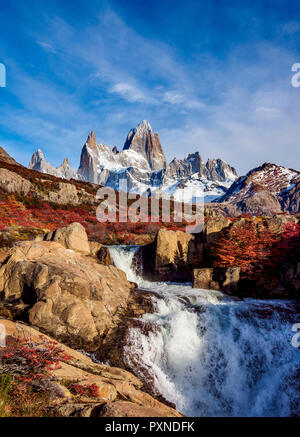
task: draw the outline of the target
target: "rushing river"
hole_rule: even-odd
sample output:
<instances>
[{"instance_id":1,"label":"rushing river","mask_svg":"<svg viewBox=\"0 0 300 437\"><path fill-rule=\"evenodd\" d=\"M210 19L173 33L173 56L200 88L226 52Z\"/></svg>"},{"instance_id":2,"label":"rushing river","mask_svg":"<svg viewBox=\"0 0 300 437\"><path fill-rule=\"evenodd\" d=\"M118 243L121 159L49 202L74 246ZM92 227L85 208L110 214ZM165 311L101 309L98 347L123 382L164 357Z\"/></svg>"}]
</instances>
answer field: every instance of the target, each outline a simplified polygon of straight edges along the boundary
<instances>
[{"instance_id":1,"label":"rushing river","mask_svg":"<svg viewBox=\"0 0 300 437\"><path fill-rule=\"evenodd\" d=\"M127 347L128 365L134 367L130 357L139 355L139 365L151 378L157 391L170 401L176 404L178 410L189 416L300 416L300 349L292 346L292 325L300 321L298 304L292 301L247 299L239 300L229 297L218 291L193 289L190 284L178 284L145 281L136 271L134 267L137 248L119 246L110 248L110 253L116 266L125 271L129 280L138 283L140 289L153 291L159 295L155 299L155 313L143 315L143 322L156 329L146 331L137 326L131 329Z\"/></svg>"}]
</instances>

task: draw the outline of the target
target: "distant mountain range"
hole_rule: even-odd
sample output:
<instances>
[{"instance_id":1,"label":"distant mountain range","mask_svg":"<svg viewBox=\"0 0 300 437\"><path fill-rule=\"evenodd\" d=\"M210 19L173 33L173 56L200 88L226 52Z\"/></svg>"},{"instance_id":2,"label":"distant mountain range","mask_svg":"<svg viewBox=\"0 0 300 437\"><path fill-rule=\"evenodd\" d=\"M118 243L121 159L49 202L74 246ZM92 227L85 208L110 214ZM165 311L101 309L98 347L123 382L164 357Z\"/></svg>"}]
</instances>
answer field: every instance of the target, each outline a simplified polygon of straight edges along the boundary
<instances>
[{"instance_id":1,"label":"distant mountain range","mask_svg":"<svg viewBox=\"0 0 300 437\"><path fill-rule=\"evenodd\" d=\"M182 160L173 159L169 164L166 158L157 133L153 133L149 123L145 119L135 128L129 131L122 151L97 142L95 132L90 133L82 149L79 169L76 171L72 170L67 158L63 161L62 165L56 168L46 162L43 152L39 150L34 153L28 168L66 179L75 179L113 188L117 191L124 188L120 183L126 181L128 191L144 195L172 195L176 201L181 201L183 191L185 202L196 201L203 198L207 202L211 202L215 205L219 204L228 215L235 215L248 213L252 215L270 215L286 211L296 213L300 212L300 172L270 163L266 163L261 166L251 170L244 176L238 177L236 170L224 161L220 159L209 159L205 164L199 152L192 153ZM6 154L5 159L12 159Z\"/></svg>"},{"instance_id":2,"label":"distant mountain range","mask_svg":"<svg viewBox=\"0 0 300 437\"><path fill-rule=\"evenodd\" d=\"M145 195L152 195L160 191L160 195L173 195L175 200L180 200L184 189L185 201L195 201L195 193L202 199L202 192L206 201L211 201L225 194L227 190L238 177L236 170L224 161L220 159L209 159L205 164L199 152L191 154L183 160L174 159L168 163L159 139L159 135L153 132L149 123L145 120L129 132L122 151L118 151L116 147L112 148L96 141L96 136L94 130L90 133L81 153L80 165L77 171L72 171L67 157L61 165L56 168L46 162L43 152L39 150L34 153L29 164L29 168L56 176L68 179L73 178L107 186L119 191L125 179L128 191Z\"/></svg>"}]
</instances>

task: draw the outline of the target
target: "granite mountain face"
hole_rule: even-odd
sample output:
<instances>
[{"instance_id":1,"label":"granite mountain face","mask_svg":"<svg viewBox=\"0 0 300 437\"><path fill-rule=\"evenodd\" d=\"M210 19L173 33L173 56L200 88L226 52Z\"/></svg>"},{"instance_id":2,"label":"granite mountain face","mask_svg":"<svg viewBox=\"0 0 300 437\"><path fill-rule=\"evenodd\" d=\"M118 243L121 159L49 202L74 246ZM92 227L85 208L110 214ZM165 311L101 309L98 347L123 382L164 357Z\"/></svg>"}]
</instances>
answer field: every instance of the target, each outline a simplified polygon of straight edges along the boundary
<instances>
[{"instance_id":1,"label":"granite mountain face","mask_svg":"<svg viewBox=\"0 0 300 437\"><path fill-rule=\"evenodd\" d=\"M158 192L162 195L173 195L176 200L180 200L184 190L185 201L195 200L195 191L199 192L199 198L204 195L206 201L210 201L222 196L236 179L237 174L234 168L220 159L209 159L205 164L199 152L191 154L183 160L174 159L168 165L158 134L153 132L148 121L143 120L138 126L130 130L122 150L118 151L117 147L112 148L96 140L96 136L94 130L90 133L82 149L79 168L76 172L71 169L69 163L66 159L62 165L56 168L47 163L41 150L35 151L28 168L68 179L73 178L107 186L117 190L124 189L135 193L151 195Z\"/></svg>"},{"instance_id":2,"label":"granite mountain face","mask_svg":"<svg viewBox=\"0 0 300 437\"><path fill-rule=\"evenodd\" d=\"M131 150L135 151L144 157L147 161L151 170L159 170L163 168L166 168L168 164L157 133L153 134L152 129L148 121L144 120L143 119L142 123L135 128L130 131L128 135L124 146L124 150Z\"/></svg>"}]
</instances>

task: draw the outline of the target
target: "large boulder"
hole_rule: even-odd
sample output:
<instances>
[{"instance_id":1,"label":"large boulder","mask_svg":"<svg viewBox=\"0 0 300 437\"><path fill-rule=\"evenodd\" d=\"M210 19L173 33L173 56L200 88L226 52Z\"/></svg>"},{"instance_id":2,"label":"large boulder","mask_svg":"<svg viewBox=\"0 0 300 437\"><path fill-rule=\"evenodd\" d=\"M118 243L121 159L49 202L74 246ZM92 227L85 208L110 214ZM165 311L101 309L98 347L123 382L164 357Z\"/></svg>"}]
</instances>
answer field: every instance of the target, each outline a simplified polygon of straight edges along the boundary
<instances>
[{"instance_id":1,"label":"large boulder","mask_svg":"<svg viewBox=\"0 0 300 437\"><path fill-rule=\"evenodd\" d=\"M65 248L73 250L87 255L90 254L90 245L87 234L83 226L79 223L73 223L63 228L59 228L53 232L47 233L44 239L47 241L52 241L57 242L64 246Z\"/></svg>"},{"instance_id":2,"label":"large boulder","mask_svg":"<svg viewBox=\"0 0 300 437\"><path fill-rule=\"evenodd\" d=\"M204 248L203 233L194 234L194 235L181 231L173 231L162 228L158 233L154 242L142 247L140 252L143 269L143 275L151 280L172 281L191 281L192 270L203 262Z\"/></svg>"},{"instance_id":3,"label":"large boulder","mask_svg":"<svg viewBox=\"0 0 300 437\"><path fill-rule=\"evenodd\" d=\"M222 231L224 230L230 226L232 222L230 219L219 216L215 216L217 217L210 218L205 222L204 227L204 237L206 246L209 246L215 241L222 235Z\"/></svg>"},{"instance_id":4,"label":"large boulder","mask_svg":"<svg viewBox=\"0 0 300 437\"><path fill-rule=\"evenodd\" d=\"M180 272L180 274L184 273L187 265L189 264L189 250L191 243L194 238L192 235L181 231L169 231L162 228L158 233L156 240L155 269L155 274L162 280L166 280L175 279L176 273Z\"/></svg>"},{"instance_id":5,"label":"large boulder","mask_svg":"<svg viewBox=\"0 0 300 437\"><path fill-rule=\"evenodd\" d=\"M220 290L229 294L237 293L240 279L240 267L230 267L228 268L202 268L193 270L193 276L192 280L193 284L193 288Z\"/></svg>"},{"instance_id":6,"label":"large boulder","mask_svg":"<svg viewBox=\"0 0 300 437\"><path fill-rule=\"evenodd\" d=\"M193 272L192 280L193 288L206 289L211 289L213 288L212 284L212 280L213 268L201 268L199 269L194 269Z\"/></svg>"},{"instance_id":7,"label":"large boulder","mask_svg":"<svg viewBox=\"0 0 300 437\"><path fill-rule=\"evenodd\" d=\"M8 257L0 269L0 301L14 316L27 321L59 339L65 340L69 343L79 345L91 350L96 350L104 337L117 326L127 309L128 303L133 285L128 281L124 272L112 266L106 266L98 263L91 257L87 257L65 248L60 243L44 241L40 242L28 241L19 244L8 252Z\"/></svg>"}]
</instances>

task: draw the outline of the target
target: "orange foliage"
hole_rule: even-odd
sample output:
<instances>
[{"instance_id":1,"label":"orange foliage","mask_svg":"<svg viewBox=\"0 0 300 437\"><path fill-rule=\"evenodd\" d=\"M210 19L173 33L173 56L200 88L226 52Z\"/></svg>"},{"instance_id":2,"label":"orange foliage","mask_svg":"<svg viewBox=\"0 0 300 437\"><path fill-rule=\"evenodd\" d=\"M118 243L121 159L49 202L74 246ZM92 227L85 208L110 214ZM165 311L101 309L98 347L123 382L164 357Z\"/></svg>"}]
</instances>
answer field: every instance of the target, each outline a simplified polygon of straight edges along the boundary
<instances>
[{"instance_id":1,"label":"orange foliage","mask_svg":"<svg viewBox=\"0 0 300 437\"><path fill-rule=\"evenodd\" d=\"M211 250L214 260L214 266L225 267L231 267L235 266L240 267L242 271L250 271L258 265L263 263L267 260L271 253L272 248L277 241L279 237L271 233L267 228L260 224L256 225L250 221L229 228L223 237L213 244Z\"/></svg>"}]
</instances>

